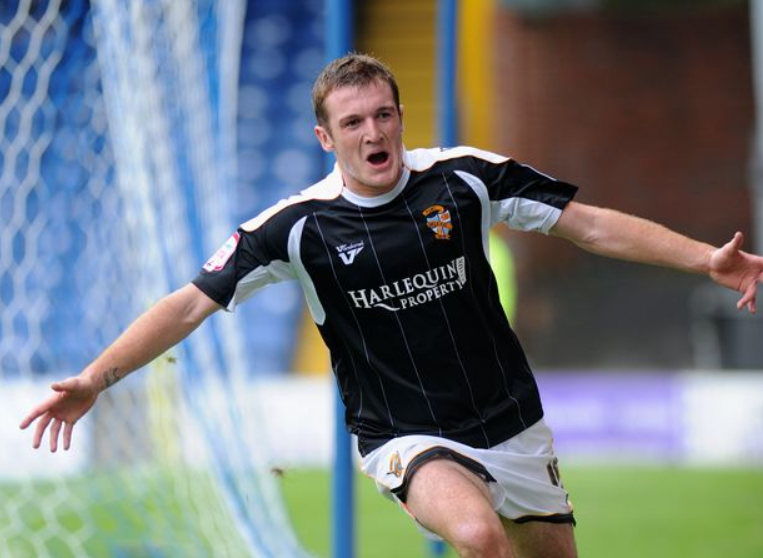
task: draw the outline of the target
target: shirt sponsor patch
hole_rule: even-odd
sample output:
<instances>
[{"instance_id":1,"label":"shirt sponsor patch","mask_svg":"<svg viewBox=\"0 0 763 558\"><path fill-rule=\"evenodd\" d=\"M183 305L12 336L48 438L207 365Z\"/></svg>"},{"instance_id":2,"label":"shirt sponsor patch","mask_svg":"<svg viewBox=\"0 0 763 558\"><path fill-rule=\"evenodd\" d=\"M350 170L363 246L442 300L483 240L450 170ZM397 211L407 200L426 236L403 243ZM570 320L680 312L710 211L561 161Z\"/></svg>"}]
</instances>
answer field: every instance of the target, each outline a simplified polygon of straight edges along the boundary
<instances>
[{"instance_id":1,"label":"shirt sponsor patch","mask_svg":"<svg viewBox=\"0 0 763 558\"><path fill-rule=\"evenodd\" d=\"M362 309L378 308L393 312L404 310L439 299L450 294L462 290L467 283L466 260L463 255L441 266L373 288L346 291L355 308Z\"/></svg>"},{"instance_id":2,"label":"shirt sponsor patch","mask_svg":"<svg viewBox=\"0 0 763 558\"><path fill-rule=\"evenodd\" d=\"M235 251L241 235L237 232L234 232L232 236L227 240L223 244L208 261L204 264L203 269L208 272L216 272L222 270L225 265Z\"/></svg>"}]
</instances>

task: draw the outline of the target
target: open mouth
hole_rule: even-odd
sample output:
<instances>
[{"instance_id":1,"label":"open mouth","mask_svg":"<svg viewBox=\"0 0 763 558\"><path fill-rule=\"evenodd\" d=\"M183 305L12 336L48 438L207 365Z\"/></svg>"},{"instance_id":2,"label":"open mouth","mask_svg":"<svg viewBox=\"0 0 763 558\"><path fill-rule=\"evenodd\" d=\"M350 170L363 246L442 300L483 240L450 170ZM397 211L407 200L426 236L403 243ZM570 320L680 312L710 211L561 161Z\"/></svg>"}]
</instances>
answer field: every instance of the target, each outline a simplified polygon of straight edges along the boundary
<instances>
[{"instance_id":1,"label":"open mouth","mask_svg":"<svg viewBox=\"0 0 763 558\"><path fill-rule=\"evenodd\" d=\"M385 164L389 158L389 153L385 151L373 153L367 157L367 160L371 165L378 166Z\"/></svg>"}]
</instances>

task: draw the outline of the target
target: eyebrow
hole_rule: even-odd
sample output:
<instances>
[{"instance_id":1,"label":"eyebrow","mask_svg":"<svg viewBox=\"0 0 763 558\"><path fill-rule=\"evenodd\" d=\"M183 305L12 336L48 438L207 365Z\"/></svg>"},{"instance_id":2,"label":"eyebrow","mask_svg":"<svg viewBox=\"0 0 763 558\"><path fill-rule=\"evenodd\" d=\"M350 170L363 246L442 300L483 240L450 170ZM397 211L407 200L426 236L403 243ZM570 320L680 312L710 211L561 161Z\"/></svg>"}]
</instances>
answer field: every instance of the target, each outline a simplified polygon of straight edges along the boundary
<instances>
[{"instance_id":1,"label":"eyebrow","mask_svg":"<svg viewBox=\"0 0 763 558\"><path fill-rule=\"evenodd\" d=\"M361 114L356 113L352 113L347 115L341 116L338 121L342 124L349 120L362 118ZM380 112L388 111L393 112L397 112L393 104L388 105L384 105L377 108L374 112L374 114L378 114Z\"/></svg>"}]
</instances>

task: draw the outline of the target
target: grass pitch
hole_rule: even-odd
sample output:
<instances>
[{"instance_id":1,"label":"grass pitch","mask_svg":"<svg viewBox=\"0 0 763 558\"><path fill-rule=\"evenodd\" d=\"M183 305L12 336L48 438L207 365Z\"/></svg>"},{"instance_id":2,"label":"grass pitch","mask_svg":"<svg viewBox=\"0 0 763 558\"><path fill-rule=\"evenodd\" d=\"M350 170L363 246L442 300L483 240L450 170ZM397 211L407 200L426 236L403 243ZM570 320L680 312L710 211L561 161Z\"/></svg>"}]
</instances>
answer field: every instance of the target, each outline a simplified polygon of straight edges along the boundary
<instances>
[{"instance_id":1,"label":"grass pitch","mask_svg":"<svg viewBox=\"0 0 763 558\"><path fill-rule=\"evenodd\" d=\"M19 485L0 483L0 554L1 558L36 558L42 554L59 558L109 557L124 558L206 558L216 556L242 557L247 553L224 507L216 501L214 485L199 475L184 475L174 468L149 470L117 487L114 478L93 477ZM564 482L571 494L578 523L576 534L582 558L763 558L763 469L698 469L678 467L575 467L563 469ZM409 518L395 504L378 495L372 481L357 474L357 558L408 558L432 556L431 548ZM298 535L306 549L318 557L330 557L330 533L329 476L327 471L288 469L279 477L283 495ZM189 499L186 493L192 487L197 498ZM456 557L450 549L443 556ZM203 501L204 509L192 507Z\"/></svg>"},{"instance_id":2,"label":"grass pitch","mask_svg":"<svg viewBox=\"0 0 763 558\"><path fill-rule=\"evenodd\" d=\"M763 470L729 470L670 467L578 467L564 468L564 482L571 494L578 523L576 534L580 555L587 558L678 558L760 558L763 554ZM429 545L419 533L411 520L391 502L378 495L372 481L359 475L356 484L358 502L357 523L358 558L408 558L432 556ZM329 477L327 472L312 470L288 470L282 478L282 489L298 535L307 549L319 556L330 557ZM456 554L449 548L444 556L454 558Z\"/></svg>"}]
</instances>

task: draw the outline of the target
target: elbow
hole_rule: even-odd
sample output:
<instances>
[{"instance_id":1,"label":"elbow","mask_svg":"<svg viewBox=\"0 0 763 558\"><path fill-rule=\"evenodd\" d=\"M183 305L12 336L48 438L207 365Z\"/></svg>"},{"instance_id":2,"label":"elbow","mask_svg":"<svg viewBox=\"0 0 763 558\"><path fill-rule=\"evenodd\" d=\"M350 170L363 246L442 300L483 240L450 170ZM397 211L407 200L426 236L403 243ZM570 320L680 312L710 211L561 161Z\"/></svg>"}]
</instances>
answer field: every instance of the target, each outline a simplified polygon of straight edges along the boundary
<instances>
[{"instance_id":1,"label":"elbow","mask_svg":"<svg viewBox=\"0 0 763 558\"><path fill-rule=\"evenodd\" d=\"M203 293L193 284L188 284L162 299L159 304L164 305L175 319L178 325L189 331L196 329L206 318L220 308L218 304L212 300Z\"/></svg>"},{"instance_id":2,"label":"elbow","mask_svg":"<svg viewBox=\"0 0 763 558\"><path fill-rule=\"evenodd\" d=\"M564 210L560 219L555 233L563 237L584 249L591 250L603 242L602 221L602 213L606 210L580 203L570 202Z\"/></svg>"},{"instance_id":3,"label":"elbow","mask_svg":"<svg viewBox=\"0 0 763 558\"><path fill-rule=\"evenodd\" d=\"M601 245L603 241L602 233L595 225L593 222L590 227L582 231L575 240L575 243L579 246L588 250L592 250Z\"/></svg>"}]
</instances>

